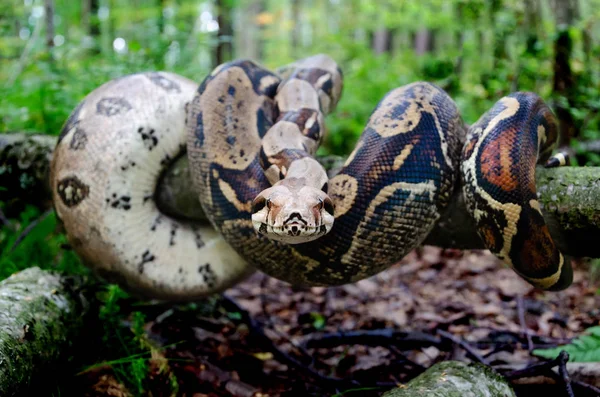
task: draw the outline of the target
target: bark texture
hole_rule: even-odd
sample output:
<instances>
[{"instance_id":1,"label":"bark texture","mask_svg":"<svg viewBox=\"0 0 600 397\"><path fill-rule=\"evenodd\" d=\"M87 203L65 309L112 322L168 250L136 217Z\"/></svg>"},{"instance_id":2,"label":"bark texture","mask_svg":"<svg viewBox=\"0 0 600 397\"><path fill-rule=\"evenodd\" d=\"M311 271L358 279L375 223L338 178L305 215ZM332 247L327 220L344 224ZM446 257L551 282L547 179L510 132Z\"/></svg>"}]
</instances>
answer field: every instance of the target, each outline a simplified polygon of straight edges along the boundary
<instances>
[{"instance_id":1,"label":"bark texture","mask_svg":"<svg viewBox=\"0 0 600 397\"><path fill-rule=\"evenodd\" d=\"M21 210L26 203L47 208L51 206L51 193L49 185L49 167L57 137L44 135L34 135L22 133L13 133L11 134L0 134L0 200L6 204L5 212L10 213L12 209L16 212Z\"/></svg>"},{"instance_id":2,"label":"bark texture","mask_svg":"<svg viewBox=\"0 0 600 397\"><path fill-rule=\"evenodd\" d=\"M33 390L49 392L42 385L48 385L43 379L50 380L59 377L73 352L73 347L84 326L90 306L80 292L81 284L73 279L67 279L34 267L22 271L0 282L0 358L0 396L35 395Z\"/></svg>"},{"instance_id":3,"label":"bark texture","mask_svg":"<svg viewBox=\"0 0 600 397\"><path fill-rule=\"evenodd\" d=\"M387 392L381 397L454 397L477 396L502 397L514 397L515 394L505 380L491 369L479 364L468 365L457 361L446 361L435 365L402 387Z\"/></svg>"},{"instance_id":4,"label":"bark texture","mask_svg":"<svg viewBox=\"0 0 600 397\"><path fill-rule=\"evenodd\" d=\"M600 257L600 210L600 167L566 167L547 169L538 166L536 174L537 189L543 213L552 235L561 250L568 255L582 257ZM0 135L0 188L0 199L14 201L22 205L27 199L50 206L50 193L46 177L56 137L32 136L21 134ZM207 221L194 191L189 172L187 157L183 154L164 174L158 184L156 195L157 203L161 210L170 216L199 221ZM484 247L466 210L461 190L457 189L453 199L445 214L425 240L426 244L447 248L470 249L480 249ZM329 171L330 177L338 172L345 159L338 156L329 156L318 159Z\"/></svg>"}]
</instances>

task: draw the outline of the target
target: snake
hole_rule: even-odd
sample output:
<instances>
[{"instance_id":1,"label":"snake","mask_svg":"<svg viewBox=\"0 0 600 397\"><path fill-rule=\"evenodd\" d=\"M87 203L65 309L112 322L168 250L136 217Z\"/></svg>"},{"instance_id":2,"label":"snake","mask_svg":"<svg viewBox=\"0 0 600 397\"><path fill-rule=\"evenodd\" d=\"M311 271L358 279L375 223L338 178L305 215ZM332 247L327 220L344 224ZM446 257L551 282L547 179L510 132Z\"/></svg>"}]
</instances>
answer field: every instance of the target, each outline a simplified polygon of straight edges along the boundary
<instances>
[{"instance_id":1,"label":"snake","mask_svg":"<svg viewBox=\"0 0 600 397\"><path fill-rule=\"evenodd\" d=\"M544 290L562 290L572 283L571 263L558 249L544 221L535 186L535 168L549 159L558 137L557 121L551 110L538 95L530 92L516 92L502 98L471 127L466 126L454 101L443 89L429 82L416 82L390 90L376 105L354 149L337 175L330 179L313 156L325 133L323 119L336 105L342 90L342 72L327 55L317 55L292 64L282 76L251 61L239 60L219 65L200 85L188 108L187 127L187 148L191 174L200 204L214 227L249 264L271 276L299 286L332 286L355 282L378 273L396 263L422 243L446 209L456 189L462 188L467 208L486 247L532 285Z\"/></svg>"},{"instance_id":2,"label":"snake","mask_svg":"<svg viewBox=\"0 0 600 397\"><path fill-rule=\"evenodd\" d=\"M97 274L141 296L166 300L194 300L229 288L257 270L298 286L333 286L354 282L385 270L421 244L461 185L466 202L484 245L535 287L553 290L565 289L573 278L570 264L555 246L542 217L535 190L535 165L547 159L557 138L557 123L551 111L535 93L517 93L502 98L470 128L466 127L453 100L437 85L421 81L393 89L377 104L361 136L342 169L330 179L314 156L325 136L325 117L335 109L343 89L343 72L331 58L322 54L302 59L274 72L250 60L238 60L219 65L200 84L171 72L136 73L111 80L89 93L75 108L63 126L52 160L50 177L54 207L73 249ZM211 223L207 226L175 217L158 207L156 188L163 174L177 158L188 155L191 177L201 205Z\"/></svg>"},{"instance_id":3,"label":"snake","mask_svg":"<svg viewBox=\"0 0 600 397\"><path fill-rule=\"evenodd\" d=\"M51 160L50 180L55 211L66 232L70 245L86 265L107 281L116 283L137 296L168 301L186 301L198 299L232 286L253 272L245 260L233 250L212 226L177 218L160 209L157 202L156 189L162 175L177 158L186 154L186 106L194 96L198 83L170 72L149 72L131 74L114 79L93 90L78 104L64 124Z\"/></svg>"}]
</instances>

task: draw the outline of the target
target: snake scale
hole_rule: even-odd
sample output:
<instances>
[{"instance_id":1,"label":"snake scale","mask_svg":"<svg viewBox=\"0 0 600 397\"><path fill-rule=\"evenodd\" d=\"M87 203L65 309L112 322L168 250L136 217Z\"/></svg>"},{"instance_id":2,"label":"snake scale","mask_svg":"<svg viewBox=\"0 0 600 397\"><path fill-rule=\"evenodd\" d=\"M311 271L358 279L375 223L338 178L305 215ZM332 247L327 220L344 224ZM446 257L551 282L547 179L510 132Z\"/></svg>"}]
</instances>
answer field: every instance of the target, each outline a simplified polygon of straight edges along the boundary
<instances>
[{"instance_id":1,"label":"snake scale","mask_svg":"<svg viewBox=\"0 0 600 397\"><path fill-rule=\"evenodd\" d=\"M130 75L104 85L84 99L65 124L52 168L56 209L61 219L72 217L69 238L89 264L134 289L161 298L191 299L226 288L256 268L285 281L301 286L331 286L357 281L385 270L422 242L444 211L456 188L462 187L466 203L485 245L531 284L542 289L557 290L566 288L572 281L571 264L556 247L545 224L535 190L535 165L547 159L557 138L557 123L551 111L536 94L519 92L502 98L470 128L465 127L455 103L441 88L421 81L391 90L377 104L359 140L340 172L330 179L313 157L325 133L324 117L335 108L342 91L342 72L329 56L319 55L298 61L275 74L250 60L237 60L219 66L198 86L180 76L164 73ZM154 205L152 192L161 173L186 145L193 182L202 206L216 232L162 214ZM133 162L148 170L144 179L131 170ZM112 253L108 260L98 260L101 250ZM89 217L90 209L99 215Z\"/></svg>"}]
</instances>

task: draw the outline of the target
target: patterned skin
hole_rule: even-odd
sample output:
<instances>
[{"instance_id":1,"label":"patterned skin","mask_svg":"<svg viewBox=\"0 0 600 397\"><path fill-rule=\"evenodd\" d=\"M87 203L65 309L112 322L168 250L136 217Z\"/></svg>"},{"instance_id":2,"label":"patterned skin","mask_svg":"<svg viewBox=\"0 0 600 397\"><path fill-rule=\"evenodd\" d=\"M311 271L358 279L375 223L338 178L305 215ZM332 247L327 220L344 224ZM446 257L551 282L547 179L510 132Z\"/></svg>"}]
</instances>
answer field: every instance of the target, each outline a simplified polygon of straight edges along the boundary
<instances>
[{"instance_id":1,"label":"patterned skin","mask_svg":"<svg viewBox=\"0 0 600 397\"><path fill-rule=\"evenodd\" d=\"M430 83L418 82L392 90L377 104L361 137L342 170L330 180L324 179L322 170L315 166L312 157L323 135L322 117L335 106L338 98L326 92L341 92L341 75L334 68L304 61L303 66L287 68L284 84L280 84L278 76L249 61L237 61L221 65L201 85L192 103L188 119L188 153L192 174L202 206L219 232L252 265L272 276L297 285L337 285L356 281L380 272L398 261L422 242L446 207L463 170L469 206L486 245L528 281L540 288L561 290L570 284L570 265L555 248L543 221L535 195L534 172L540 148L542 159L546 158L555 133L553 116L538 98L530 94L517 94L511 99L504 98L472 128L464 146L466 130L453 100L440 88ZM278 97L278 92L297 92L284 96L284 104ZM332 226L326 218L331 210L334 218ZM326 197L330 199L333 207L325 208ZM321 57L320 62L329 62L328 57Z\"/></svg>"},{"instance_id":2,"label":"patterned skin","mask_svg":"<svg viewBox=\"0 0 600 397\"><path fill-rule=\"evenodd\" d=\"M85 263L100 275L139 295L151 298L178 301L193 300L227 288L252 273L253 269L229 247L220 235L209 225L195 224L171 217L161 212L155 201L155 189L162 173L174 159L183 154L186 146L185 119L185 106L193 97L197 84L186 78L167 72L131 74L111 81L90 92L65 123L52 159L50 176L56 213L63 223L72 246Z\"/></svg>"},{"instance_id":3,"label":"patterned skin","mask_svg":"<svg viewBox=\"0 0 600 397\"><path fill-rule=\"evenodd\" d=\"M476 221L478 233L488 249L508 264L520 275L538 288L557 290L566 288L572 282L572 272L570 264L557 248L545 223L537 196L535 182L535 166L548 160L558 135L557 121L551 111L541 99L533 93L517 92L501 99L470 128L463 154L462 168L465 182L463 186L467 207Z\"/></svg>"},{"instance_id":4,"label":"patterned skin","mask_svg":"<svg viewBox=\"0 0 600 397\"><path fill-rule=\"evenodd\" d=\"M540 98L530 93L516 93L502 99L466 132L455 104L443 90L432 84L419 82L392 90L376 106L362 135L342 170L330 180L313 157L325 133L323 117L334 109L342 92L342 73L330 57L319 55L294 63L277 75L247 60L220 65L200 86L184 77L164 72L134 74L115 79L93 91L77 106L63 127L51 164L51 182L56 213L63 222L73 248L97 273L140 295L164 300L193 300L227 288L259 268L271 276L299 285L337 285L357 281L386 269L423 241L446 206L462 175L464 196L486 246L536 287L554 290L565 289L572 281L572 267L555 246L545 224L535 190L535 165L547 159L557 136L556 119ZM201 203L214 228L194 224L163 214L154 201L154 190L163 171L187 148L193 178ZM558 157L549 165L562 165L566 159Z\"/></svg>"}]
</instances>

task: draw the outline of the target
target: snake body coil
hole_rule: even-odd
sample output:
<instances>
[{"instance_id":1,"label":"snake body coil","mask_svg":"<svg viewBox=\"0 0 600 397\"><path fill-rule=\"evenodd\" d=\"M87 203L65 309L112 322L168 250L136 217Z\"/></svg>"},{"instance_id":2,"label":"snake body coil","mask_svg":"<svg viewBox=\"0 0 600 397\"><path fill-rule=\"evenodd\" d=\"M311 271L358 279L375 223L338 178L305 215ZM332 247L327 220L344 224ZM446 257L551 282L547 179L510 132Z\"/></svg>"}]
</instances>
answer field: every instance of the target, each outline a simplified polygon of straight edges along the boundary
<instances>
[{"instance_id":1,"label":"snake body coil","mask_svg":"<svg viewBox=\"0 0 600 397\"><path fill-rule=\"evenodd\" d=\"M171 73L157 72L128 75L102 85L85 97L65 123L52 159L50 180L52 185L54 206L57 214L64 224L70 243L85 263L101 275L127 289L152 298L175 300L192 300L229 287L252 272L248 266L211 226L192 223L171 217L160 210L155 201L155 190L162 172L184 151L186 143L185 124L185 106L191 99L197 86L193 81Z\"/></svg>"},{"instance_id":2,"label":"snake body coil","mask_svg":"<svg viewBox=\"0 0 600 397\"><path fill-rule=\"evenodd\" d=\"M274 100L279 80L277 76L250 61L236 61L221 66L205 79L191 104L188 120L188 156L201 204L215 226L238 252L253 265L270 275L298 285L335 285L356 281L381 271L399 260L422 242L444 210L463 170L469 207L488 247L534 285L548 289L563 289L570 283L570 265L555 248L543 222L535 194L534 173L539 147L545 153L555 139L555 122L549 109L534 94L519 94L503 99L472 128L464 150L465 128L455 104L445 92L433 84L419 82L392 90L377 105L361 137L342 170L326 184L326 193L333 200L335 220L330 232L316 240L295 245L285 244L255 233L254 228L267 234L278 217L269 215L274 209L252 200L290 178L288 166L311 153L294 154L298 144L290 138L288 151L284 148L265 157L261 142L277 118ZM321 76L320 80L297 77L308 82L306 91L338 83L331 71L317 66L295 73L299 76ZM278 173L271 169L277 166L281 180L272 187ZM508 189L504 182L514 182L516 187ZM503 176L494 180L495 173Z\"/></svg>"},{"instance_id":3,"label":"snake body coil","mask_svg":"<svg viewBox=\"0 0 600 397\"><path fill-rule=\"evenodd\" d=\"M195 299L226 288L252 272L250 264L272 276L299 285L337 285L356 281L385 270L422 242L438 220L462 180L465 200L486 246L532 284L543 289L563 289L571 283L571 265L557 249L543 220L535 190L535 165L547 158L556 138L556 120L542 100L531 93L517 93L502 99L467 132L454 102L443 90L432 84L419 82L391 90L375 108L359 141L340 172L329 180L321 166L312 158L324 134L324 115L334 109L342 91L342 73L332 59L322 55L299 61L277 75L249 61L236 61L221 65L199 85L180 76L165 72L136 74L113 80L90 93L73 112L64 126L51 165L51 179L55 209L64 223L71 244L87 265L125 287L151 297L175 300ZM163 170L187 148L192 176L202 207L216 230L167 216L156 206L154 191Z\"/></svg>"}]
</instances>

